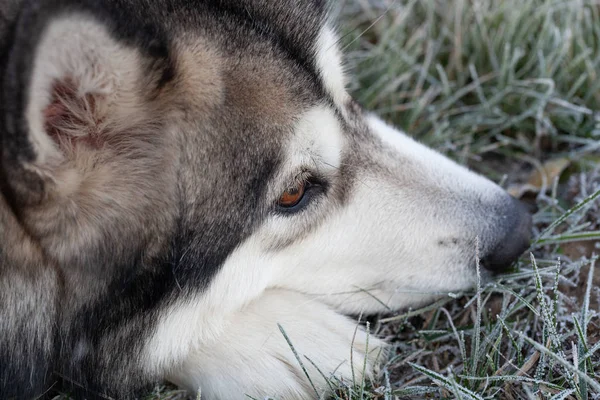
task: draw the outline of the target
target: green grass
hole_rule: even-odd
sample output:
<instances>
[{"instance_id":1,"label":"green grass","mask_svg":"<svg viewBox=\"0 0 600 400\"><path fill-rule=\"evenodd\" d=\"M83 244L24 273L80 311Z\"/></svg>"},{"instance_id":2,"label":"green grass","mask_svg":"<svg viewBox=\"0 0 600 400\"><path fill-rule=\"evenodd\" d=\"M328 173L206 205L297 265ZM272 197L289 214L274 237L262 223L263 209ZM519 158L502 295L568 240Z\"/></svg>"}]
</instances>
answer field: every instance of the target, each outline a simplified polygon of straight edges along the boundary
<instances>
[{"instance_id":1,"label":"green grass","mask_svg":"<svg viewBox=\"0 0 600 400\"><path fill-rule=\"evenodd\" d=\"M356 97L367 107L433 146L465 160L478 160L480 155L492 152L514 158L524 154L541 157L554 153L581 155L599 147L600 129L596 112L600 103L600 81L597 77L600 61L600 8L591 1L512 0L450 1L419 0L409 1L375 0L354 0L341 3L342 23L350 63L359 78L353 81Z\"/></svg>"},{"instance_id":2,"label":"green grass","mask_svg":"<svg viewBox=\"0 0 600 400\"><path fill-rule=\"evenodd\" d=\"M366 392L362 387L345 388L339 399L452 398L577 399L600 398L600 322L598 318L600 277L594 254L600 252L600 78L600 3L591 1L523 0L444 0L436 1L350 0L338 5L349 64L357 79L353 81L353 94L367 107L436 149L478 170L505 186L522 184L548 160L561 159L569 166L527 198L539 208L534 216L535 240L514 271L457 299L449 296L432 306L380 319L379 333L394 344L395 354Z\"/></svg>"},{"instance_id":3,"label":"green grass","mask_svg":"<svg viewBox=\"0 0 600 400\"><path fill-rule=\"evenodd\" d=\"M475 168L505 186L522 184L549 159L565 159L568 166L559 177L545 181L540 190L527 198L539 208L534 217L535 240L514 271L469 293L450 295L431 306L380 318L375 329L393 345L392 356L374 382L342 382L332 379L332 384L339 388L333 399L455 398L466 399L581 399L600 398L600 339L599 303L600 263L593 254L600 253L600 80L600 3L587 0L402 0L348 0L336 2L349 68L353 75L352 92L365 106L441 152ZM186 395L172 389L159 387L148 399L183 399Z\"/></svg>"}]
</instances>

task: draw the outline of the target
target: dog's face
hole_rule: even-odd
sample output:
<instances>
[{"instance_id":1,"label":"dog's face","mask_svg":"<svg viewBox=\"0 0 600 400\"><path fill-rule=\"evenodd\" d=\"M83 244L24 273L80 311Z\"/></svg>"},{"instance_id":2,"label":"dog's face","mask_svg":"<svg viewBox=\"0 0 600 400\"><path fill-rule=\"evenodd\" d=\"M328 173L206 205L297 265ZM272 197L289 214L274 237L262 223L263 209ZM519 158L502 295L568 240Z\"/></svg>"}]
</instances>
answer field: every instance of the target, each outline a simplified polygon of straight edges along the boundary
<instances>
[{"instance_id":1,"label":"dog's face","mask_svg":"<svg viewBox=\"0 0 600 400\"><path fill-rule=\"evenodd\" d=\"M324 10L309 2L293 2L293 6L250 8L254 23L205 18L202 4L196 14L173 11L173 19L150 31L123 28L119 22L81 7L35 11L24 16L7 62L3 88L5 102L3 148L4 190L23 226L63 274L74 304L101 303L113 286L135 285L152 276L152 287L170 300L170 311L161 315L150 358L172 357L187 339L183 332L169 332L183 316L204 326L202 335L220 330L214 314L237 310L268 288L281 288L312 295L343 312L376 312L417 304L445 292L466 289L476 282L476 253L490 270L504 268L522 251L528 237L528 220L523 210L498 186L423 146L362 110L347 93L337 37L324 22ZM255 27L270 20L282 22L263 29ZM189 340L198 334L190 322ZM153 265L155 259L169 261Z\"/></svg>"},{"instance_id":2,"label":"dog's face","mask_svg":"<svg viewBox=\"0 0 600 400\"><path fill-rule=\"evenodd\" d=\"M363 111L347 93L338 41L329 26L316 25L316 34L296 38L305 53L287 54L262 37L240 39L229 48L197 31L180 33L152 55L113 37L109 26L86 14L59 14L44 24L38 41L30 44L32 61L26 74L24 107L8 119L10 133L26 136L25 149L8 149L6 171L16 205L28 230L40 241L50 257L62 265L94 264L100 259L109 269L127 259L133 248L151 257L174 239L187 240L180 264L199 271L184 274L210 283L220 298L249 298L268 287L281 287L321 296L323 300L347 312L370 311L407 306L444 292L469 288L475 281L475 252L493 268L507 264L522 250L527 223L522 210L500 187L419 144ZM498 247L513 230L518 238L503 248Z\"/></svg>"}]
</instances>

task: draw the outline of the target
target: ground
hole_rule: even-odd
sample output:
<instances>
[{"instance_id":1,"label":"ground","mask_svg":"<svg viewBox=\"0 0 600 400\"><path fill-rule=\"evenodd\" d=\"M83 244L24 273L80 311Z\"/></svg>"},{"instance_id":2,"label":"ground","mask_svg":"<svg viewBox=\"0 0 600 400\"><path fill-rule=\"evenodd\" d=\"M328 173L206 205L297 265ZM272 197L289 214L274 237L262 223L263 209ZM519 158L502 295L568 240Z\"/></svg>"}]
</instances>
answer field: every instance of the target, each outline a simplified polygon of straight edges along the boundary
<instances>
[{"instance_id":1,"label":"ground","mask_svg":"<svg viewBox=\"0 0 600 400\"><path fill-rule=\"evenodd\" d=\"M469 293L455 293L428 307L380 317L370 326L394 345L394 354L374 382L332 382L340 387L334 399L466 398L470 399L493 398L577 399L600 398L600 290L600 268L594 268L600 244L600 110L600 4L591 0L412 0L349 0L336 2L332 13L340 15L339 25L352 77L352 92L365 106L427 144L490 177L534 207L535 238L512 272ZM159 385L148 399L185 399L184 393Z\"/></svg>"}]
</instances>

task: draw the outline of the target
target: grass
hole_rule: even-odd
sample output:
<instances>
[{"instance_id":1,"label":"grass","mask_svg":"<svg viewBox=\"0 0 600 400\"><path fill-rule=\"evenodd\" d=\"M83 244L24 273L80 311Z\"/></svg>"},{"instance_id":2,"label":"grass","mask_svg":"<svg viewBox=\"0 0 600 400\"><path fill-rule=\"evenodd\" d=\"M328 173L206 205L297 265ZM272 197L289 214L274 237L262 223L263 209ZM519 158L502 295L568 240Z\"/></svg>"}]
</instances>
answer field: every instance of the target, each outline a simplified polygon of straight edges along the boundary
<instances>
[{"instance_id":1,"label":"grass","mask_svg":"<svg viewBox=\"0 0 600 400\"><path fill-rule=\"evenodd\" d=\"M379 318L374 329L393 345L393 354L375 381L347 383L332 379L332 384L339 388L333 396L337 400L423 398L493 399L577 399L600 398L600 295L600 263L595 255L600 253L600 97L600 2L588 0L348 0L336 2L349 68L353 72L352 92L362 104L426 143L462 163L468 164L538 206L534 217L535 241L513 271L468 293L449 296L428 307ZM159 386L149 399L185 399L185 393ZM556 159L561 161L559 172L545 173Z\"/></svg>"},{"instance_id":2,"label":"grass","mask_svg":"<svg viewBox=\"0 0 600 400\"><path fill-rule=\"evenodd\" d=\"M600 2L585 0L480 0L476 1L456 0L349 0L338 5L350 67L355 73L353 93L365 106L441 152L484 173L539 208L534 217L535 239L513 272L460 297L450 296L429 307L379 319L379 333L394 344L394 356L385 364L380 378L367 389L347 386L336 399L446 398L569 399L600 398L600 292L596 253L600 253L600 112L600 11ZM557 170L550 168L558 159L562 167Z\"/></svg>"},{"instance_id":3,"label":"grass","mask_svg":"<svg viewBox=\"0 0 600 400\"><path fill-rule=\"evenodd\" d=\"M508 0L452 1L418 0L409 1L389 0L352 0L341 5L350 63L357 72L358 79L353 82L356 96L363 104L429 144L466 162L491 152L513 158L523 154L539 158L552 154L586 155L599 148L600 130L596 113L600 100L600 80L597 75L600 59L600 8L593 1Z\"/></svg>"}]
</instances>

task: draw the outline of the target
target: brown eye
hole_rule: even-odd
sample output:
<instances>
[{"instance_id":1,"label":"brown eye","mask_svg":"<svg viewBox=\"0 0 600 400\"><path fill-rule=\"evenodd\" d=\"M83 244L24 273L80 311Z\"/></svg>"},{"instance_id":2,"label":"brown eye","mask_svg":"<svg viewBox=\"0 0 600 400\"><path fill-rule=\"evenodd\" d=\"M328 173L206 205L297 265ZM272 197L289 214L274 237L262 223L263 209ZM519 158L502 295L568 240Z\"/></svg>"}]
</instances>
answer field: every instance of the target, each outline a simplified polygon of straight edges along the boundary
<instances>
[{"instance_id":1,"label":"brown eye","mask_svg":"<svg viewBox=\"0 0 600 400\"><path fill-rule=\"evenodd\" d=\"M297 205L302 199L304 195L305 191L306 183L304 182L298 182L297 186L289 188L281 195L278 201L278 205L282 207L293 207Z\"/></svg>"}]
</instances>

